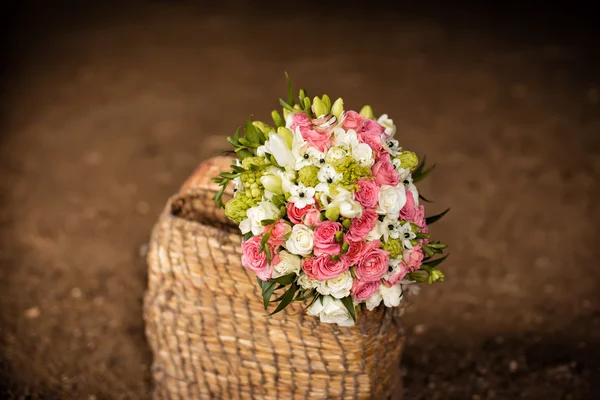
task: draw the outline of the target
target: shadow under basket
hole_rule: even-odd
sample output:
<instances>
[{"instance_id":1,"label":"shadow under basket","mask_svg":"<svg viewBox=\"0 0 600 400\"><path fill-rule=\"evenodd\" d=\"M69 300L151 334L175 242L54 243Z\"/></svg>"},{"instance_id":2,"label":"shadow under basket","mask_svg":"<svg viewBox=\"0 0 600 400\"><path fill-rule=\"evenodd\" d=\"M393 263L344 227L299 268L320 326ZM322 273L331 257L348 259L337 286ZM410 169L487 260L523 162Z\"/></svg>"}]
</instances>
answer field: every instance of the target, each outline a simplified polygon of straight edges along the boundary
<instances>
[{"instance_id":1,"label":"shadow under basket","mask_svg":"<svg viewBox=\"0 0 600 400\"><path fill-rule=\"evenodd\" d=\"M144 315L148 340L154 355L152 374L154 384L153 395L155 399L326 399L400 399L402 390L400 360L404 343L404 332L400 323L401 309L381 307L371 312L359 313L357 324L350 329L320 322L318 318L303 314L303 304L293 303L275 316L266 316L255 274L241 266L241 238L238 228L230 223L212 199L217 187L209 180L230 165L231 159L217 158L203 163L182 188L181 192L170 199L153 230L148 257L149 287L144 299Z\"/></svg>"}]
</instances>

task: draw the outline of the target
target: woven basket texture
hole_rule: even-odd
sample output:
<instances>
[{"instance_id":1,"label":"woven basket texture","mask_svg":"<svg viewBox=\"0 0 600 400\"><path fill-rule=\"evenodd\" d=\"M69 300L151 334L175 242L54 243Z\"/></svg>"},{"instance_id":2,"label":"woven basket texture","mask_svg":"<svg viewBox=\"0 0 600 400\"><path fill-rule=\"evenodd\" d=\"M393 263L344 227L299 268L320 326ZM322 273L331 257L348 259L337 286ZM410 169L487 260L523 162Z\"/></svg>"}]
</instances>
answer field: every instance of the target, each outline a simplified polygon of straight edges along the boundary
<instances>
[{"instance_id":1,"label":"woven basket texture","mask_svg":"<svg viewBox=\"0 0 600 400\"><path fill-rule=\"evenodd\" d=\"M203 163L182 187L178 194L170 198L153 230L148 258L149 285L144 304L147 337L154 356L152 371L155 399L399 399L402 388L400 361L405 336L400 323L401 308L386 308L382 306L373 312L359 313L357 324L349 328L319 322L318 318L304 315L302 304L294 303L278 314L268 317L264 309L255 275L241 266L241 237L236 226L231 224L211 199L218 188L210 179L231 165L231 158L217 157Z\"/></svg>"}]
</instances>

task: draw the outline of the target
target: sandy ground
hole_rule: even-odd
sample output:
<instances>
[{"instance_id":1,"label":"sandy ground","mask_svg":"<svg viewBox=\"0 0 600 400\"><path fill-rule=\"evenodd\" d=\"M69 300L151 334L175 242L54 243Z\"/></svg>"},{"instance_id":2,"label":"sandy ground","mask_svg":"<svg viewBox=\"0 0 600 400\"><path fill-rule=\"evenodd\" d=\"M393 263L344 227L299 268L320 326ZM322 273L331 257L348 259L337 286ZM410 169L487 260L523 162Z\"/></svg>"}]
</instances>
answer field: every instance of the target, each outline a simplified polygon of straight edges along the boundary
<instances>
[{"instance_id":1,"label":"sandy ground","mask_svg":"<svg viewBox=\"0 0 600 400\"><path fill-rule=\"evenodd\" d=\"M0 147L0 398L144 399L149 397L151 355L145 341L141 309L146 280L143 246L165 201L201 160L226 148L225 138L251 113L263 119L285 93L284 69L313 95L324 91L358 109L366 101L378 112L389 112L396 120L402 145L438 162L438 170L420 186L423 193L436 202L428 207L432 214L450 205L453 211L432 232L451 245L446 284L427 287L405 315L409 344L404 358L406 399L591 399L600 396L600 276L598 247L600 152L600 79L589 49L578 36L558 39L533 29L450 23L409 14L355 13L346 18L332 11L281 18L272 13L226 14L174 2L154 2L141 7L79 7L69 11L46 8L24 10L10 39L12 59L2 95L2 141Z\"/></svg>"}]
</instances>

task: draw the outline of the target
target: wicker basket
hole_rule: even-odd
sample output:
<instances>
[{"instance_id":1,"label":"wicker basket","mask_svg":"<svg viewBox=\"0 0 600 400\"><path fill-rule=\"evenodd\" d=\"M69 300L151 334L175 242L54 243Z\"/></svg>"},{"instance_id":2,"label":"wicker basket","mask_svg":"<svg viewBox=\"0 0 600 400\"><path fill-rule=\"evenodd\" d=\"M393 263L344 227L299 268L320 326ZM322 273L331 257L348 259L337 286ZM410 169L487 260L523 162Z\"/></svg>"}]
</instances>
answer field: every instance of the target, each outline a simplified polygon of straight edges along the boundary
<instances>
[{"instance_id":1,"label":"wicker basket","mask_svg":"<svg viewBox=\"0 0 600 400\"><path fill-rule=\"evenodd\" d=\"M402 383L399 369L404 337L399 318L401 308L389 309L382 307L376 311L360 314L357 324L351 328L341 328L334 324L319 323L318 318L304 315L300 304L294 303L275 316L266 317L255 276L240 265L240 237L236 226L231 225L211 199L217 187L209 180L231 164L231 159L220 157L204 162L183 186L180 192L169 200L153 231L148 259L149 271L149 285L144 308L147 338L154 354L153 373L155 399L202 399L206 398L235 399L263 398L268 399L370 399L401 398Z\"/></svg>"}]
</instances>

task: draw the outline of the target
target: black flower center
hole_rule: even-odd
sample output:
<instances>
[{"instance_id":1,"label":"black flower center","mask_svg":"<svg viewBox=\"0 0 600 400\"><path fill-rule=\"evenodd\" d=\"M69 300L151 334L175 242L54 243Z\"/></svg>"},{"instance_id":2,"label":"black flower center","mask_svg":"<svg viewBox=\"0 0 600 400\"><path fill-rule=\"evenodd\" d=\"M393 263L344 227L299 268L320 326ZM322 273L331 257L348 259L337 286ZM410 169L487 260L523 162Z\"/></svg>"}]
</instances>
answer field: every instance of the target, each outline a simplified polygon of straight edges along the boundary
<instances>
[{"instance_id":1,"label":"black flower center","mask_svg":"<svg viewBox=\"0 0 600 400\"><path fill-rule=\"evenodd\" d=\"M407 240L410 236L410 235L407 231L407 233L404 233L404 236Z\"/></svg>"},{"instance_id":2,"label":"black flower center","mask_svg":"<svg viewBox=\"0 0 600 400\"><path fill-rule=\"evenodd\" d=\"M299 197L303 198L305 195L302 191L300 194L299 192Z\"/></svg>"},{"instance_id":3,"label":"black flower center","mask_svg":"<svg viewBox=\"0 0 600 400\"><path fill-rule=\"evenodd\" d=\"M393 230L394 226L391 224L389 224L388 227L389 230Z\"/></svg>"},{"instance_id":4,"label":"black flower center","mask_svg":"<svg viewBox=\"0 0 600 400\"><path fill-rule=\"evenodd\" d=\"M404 185L407 185L408 186L410 182L407 180L405 180L403 181Z\"/></svg>"},{"instance_id":5,"label":"black flower center","mask_svg":"<svg viewBox=\"0 0 600 400\"><path fill-rule=\"evenodd\" d=\"M322 164L325 163L325 159L322 158L318 161Z\"/></svg>"},{"instance_id":6,"label":"black flower center","mask_svg":"<svg viewBox=\"0 0 600 400\"><path fill-rule=\"evenodd\" d=\"M332 178L328 178L327 181L327 182L331 184L333 181L333 179Z\"/></svg>"},{"instance_id":7,"label":"black flower center","mask_svg":"<svg viewBox=\"0 0 600 400\"><path fill-rule=\"evenodd\" d=\"M393 271L393 267L391 266L388 267L388 272L392 272Z\"/></svg>"},{"instance_id":8,"label":"black flower center","mask_svg":"<svg viewBox=\"0 0 600 400\"><path fill-rule=\"evenodd\" d=\"M304 154L303 158L306 159L310 158L309 157L309 155L308 154Z\"/></svg>"},{"instance_id":9,"label":"black flower center","mask_svg":"<svg viewBox=\"0 0 600 400\"><path fill-rule=\"evenodd\" d=\"M389 142L388 145L390 148L393 147L394 147L394 143L393 142Z\"/></svg>"}]
</instances>

